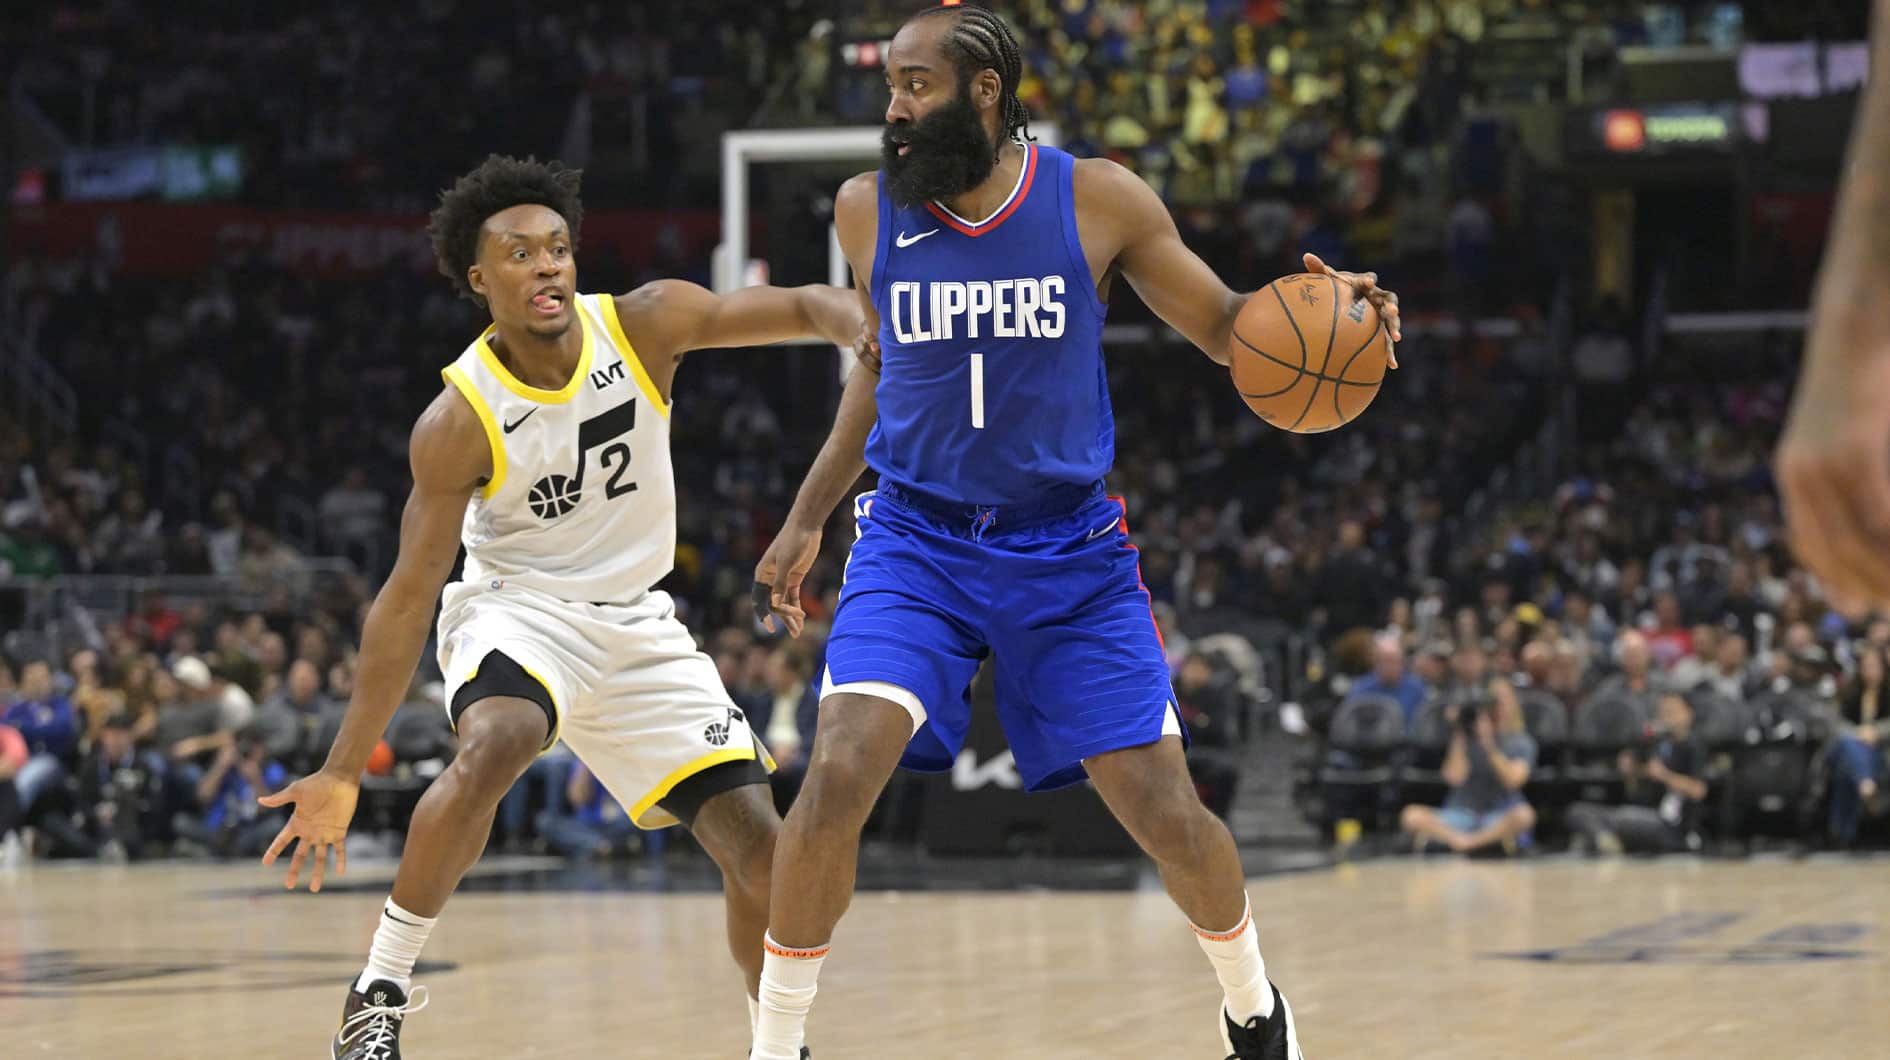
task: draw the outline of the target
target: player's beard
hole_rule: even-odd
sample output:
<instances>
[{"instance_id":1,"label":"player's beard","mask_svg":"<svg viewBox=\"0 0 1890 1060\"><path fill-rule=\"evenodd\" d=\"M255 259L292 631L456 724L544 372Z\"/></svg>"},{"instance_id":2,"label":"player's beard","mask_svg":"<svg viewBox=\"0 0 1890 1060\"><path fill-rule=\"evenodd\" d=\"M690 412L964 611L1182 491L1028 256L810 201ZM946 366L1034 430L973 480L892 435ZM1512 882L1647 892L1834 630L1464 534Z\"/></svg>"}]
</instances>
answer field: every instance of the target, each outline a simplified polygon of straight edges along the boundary
<instances>
[{"instance_id":1,"label":"player's beard","mask_svg":"<svg viewBox=\"0 0 1890 1060\"><path fill-rule=\"evenodd\" d=\"M957 99L916 122L888 124L882 135L882 170L890 196L901 206L910 207L927 201L951 199L974 188L988 178L996 165L996 150L966 89ZM910 145L906 155L900 156L898 146Z\"/></svg>"}]
</instances>

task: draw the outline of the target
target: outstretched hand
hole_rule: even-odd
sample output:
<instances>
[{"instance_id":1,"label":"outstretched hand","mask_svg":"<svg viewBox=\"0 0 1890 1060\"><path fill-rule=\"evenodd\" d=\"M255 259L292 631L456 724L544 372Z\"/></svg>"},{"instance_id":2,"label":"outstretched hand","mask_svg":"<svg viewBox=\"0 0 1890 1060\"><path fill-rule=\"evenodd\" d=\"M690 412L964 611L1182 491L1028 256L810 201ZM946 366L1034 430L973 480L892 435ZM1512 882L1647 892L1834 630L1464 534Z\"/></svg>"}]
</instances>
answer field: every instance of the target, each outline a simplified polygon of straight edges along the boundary
<instances>
[{"instance_id":1,"label":"outstretched hand","mask_svg":"<svg viewBox=\"0 0 1890 1060\"><path fill-rule=\"evenodd\" d=\"M346 875L345 837L358 799L359 785L318 771L272 794L259 797L260 805L273 808L295 803L294 812L262 857L261 864L270 866L292 841L296 846L285 880L285 888L295 890L306 859L313 853L310 893L320 892L330 849L336 856L336 875Z\"/></svg>"},{"instance_id":2,"label":"outstretched hand","mask_svg":"<svg viewBox=\"0 0 1890 1060\"><path fill-rule=\"evenodd\" d=\"M754 578L757 619L771 632L783 627L792 637L798 637L805 625L806 613L800 599L801 585L818 556L822 538L821 527L805 528L790 521L771 543L759 561Z\"/></svg>"},{"instance_id":3,"label":"outstretched hand","mask_svg":"<svg viewBox=\"0 0 1890 1060\"><path fill-rule=\"evenodd\" d=\"M1398 367L1394 345L1402 339L1398 294L1377 286L1376 272L1356 273L1333 269L1314 253L1306 253L1302 259L1307 272L1327 275L1353 288L1355 296L1365 298L1375 309L1384 323L1388 338L1387 364L1394 369Z\"/></svg>"}]
</instances>

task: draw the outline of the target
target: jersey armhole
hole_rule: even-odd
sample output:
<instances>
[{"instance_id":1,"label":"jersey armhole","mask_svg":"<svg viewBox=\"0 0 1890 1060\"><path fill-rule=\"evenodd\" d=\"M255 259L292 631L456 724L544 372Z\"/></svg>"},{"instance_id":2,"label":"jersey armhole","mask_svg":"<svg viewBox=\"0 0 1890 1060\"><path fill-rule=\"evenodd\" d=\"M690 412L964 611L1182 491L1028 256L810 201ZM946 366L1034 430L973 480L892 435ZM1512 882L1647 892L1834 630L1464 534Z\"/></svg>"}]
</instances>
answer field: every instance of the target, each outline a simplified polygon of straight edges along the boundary
<instances>
[{"instance_id":1,"label":"jersey armhole","mask_svg":"<svg viewBox=\"0 0 1890 1060\"><path fill-rule=\"evenodd\" d=\"M601 293L593 296L597 313L605 325L609 336L618 349L620 356L628 362L637 386L665 420L669 419L673 402L664 400L624 330L617 314L613 296L607 293Z\"/></svg>"},{"instance_id":2,"label":"jersey armhole","mask_svg":"<svg viewBox=\"0 0 1890 1060\"><path fill-rule=\"evenodd\" d=\"M880 288L882 267L888 256L888 243L893 229L892 204L885 186L883 173L876 175L877 227L875 235L875 252L867 280L869 297L877 308Z\"/></svg>"},{"instance_id":3,"label":"jersey armhole","mask_svg":"<svg viewBox=\"0 0 1890 1060\"><path fill-rule=\"evenodd\" d=\"M1082 280L1082 285L1088 296L1087 301L1100 320L1106 318L1107 306L1098 295L1096 281L1091 278L1086 256L1082 248L1075 212L1075 157L1062 151L1055 154L1061 171L1056 182L1057 187L1059 222L1063 232L1065 247L1070 259L1073 276Z\"/></svg>"},{"instance_id":4,"label":"jersey armhole","mask_svg":"<svg viewBox=\"0 0 1890 1060\"><path fill-rule=\"evenodd\" d=\"M481 500L490 500L502 487L506 479L507 465L501 430L496 417L490 407L461 367L457 363L442 369L442 378L457 389L467 401L481 422L491 451L492 474L480 492Z\"/></svg>"}]
</instances>

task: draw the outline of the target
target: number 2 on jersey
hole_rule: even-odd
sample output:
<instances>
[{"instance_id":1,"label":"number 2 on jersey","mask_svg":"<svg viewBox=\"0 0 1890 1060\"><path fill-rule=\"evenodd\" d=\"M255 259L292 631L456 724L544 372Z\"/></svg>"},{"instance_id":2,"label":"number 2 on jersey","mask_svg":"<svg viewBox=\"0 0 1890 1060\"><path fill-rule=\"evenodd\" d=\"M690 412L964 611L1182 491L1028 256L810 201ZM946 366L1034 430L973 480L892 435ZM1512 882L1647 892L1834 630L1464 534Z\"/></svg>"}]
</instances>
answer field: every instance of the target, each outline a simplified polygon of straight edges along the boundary
<instances>
[{"instance_id":1,"label":"number 2 on jersey","mask_svg":"<svg viewBox=\"0 0 1890 1060\"><path fill-rule=\"evenodd\" d=\"M974 352L970 357L971 424L974 429L985 429L984 405L984 354Z\"/></svg>"},{"instance_id":2,"label":"number 2 on jersey","mask_svg":"<svg viewBox=\"0 0 1890 1060\"><path fill-rule=\"evenodd\" d=\"M588 454L592 449L603 446L599 459L600 467L613 472L605 484L605 499L613 499L638 489L635 482L622 482L631 464L631 450L628 444L617 440L634 429L636 418L636 403L634 398L579 424L576 485L581 491Z\"/></svg>"}]
</instances>

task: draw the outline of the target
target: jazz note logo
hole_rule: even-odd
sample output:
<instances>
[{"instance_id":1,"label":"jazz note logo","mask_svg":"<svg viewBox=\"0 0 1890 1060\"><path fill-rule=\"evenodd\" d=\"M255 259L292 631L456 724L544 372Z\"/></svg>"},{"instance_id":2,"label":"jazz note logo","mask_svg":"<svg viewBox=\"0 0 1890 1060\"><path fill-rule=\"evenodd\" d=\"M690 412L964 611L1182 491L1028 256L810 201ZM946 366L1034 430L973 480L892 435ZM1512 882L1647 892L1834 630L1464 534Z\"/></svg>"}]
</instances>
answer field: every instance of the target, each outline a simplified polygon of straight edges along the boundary
<instances>
[{"instance_id":1,"label":"jazz note logo","mask_svg":"<svg viewBox=\"0 0 1890 1060\"><path fill-rule=\"evenodd\" d=\"M601 467L613 472L605 485L605 499L613 499L635 491L638 484L624 481L631 461L630 445L618 439L633 432L636 418L636 402L634 398L605 412L581 422L578 429L576 467L573 475L550 474L534 483L528 497L530 508L539 519L549 521L567 515L582 499L590 450L602 447L599 460Z\"/></svg>"}]
</instances>

